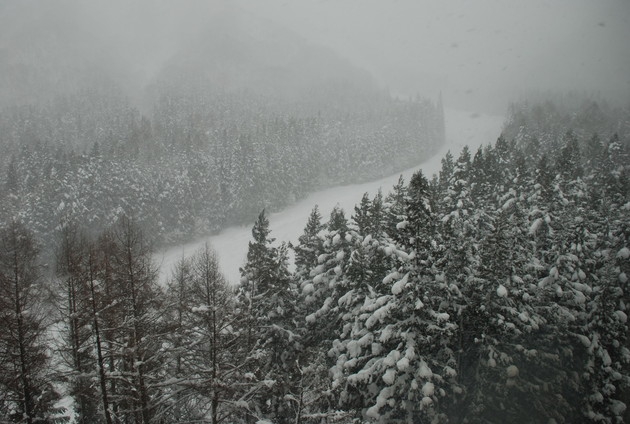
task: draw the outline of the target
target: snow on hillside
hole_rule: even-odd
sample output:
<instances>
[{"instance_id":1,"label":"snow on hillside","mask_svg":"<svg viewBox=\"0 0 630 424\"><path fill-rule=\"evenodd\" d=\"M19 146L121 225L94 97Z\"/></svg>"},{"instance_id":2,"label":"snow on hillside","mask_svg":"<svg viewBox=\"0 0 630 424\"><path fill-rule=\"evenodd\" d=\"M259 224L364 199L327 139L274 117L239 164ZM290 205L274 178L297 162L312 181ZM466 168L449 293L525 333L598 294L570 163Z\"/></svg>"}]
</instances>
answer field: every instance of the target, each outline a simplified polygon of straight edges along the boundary
<instances>
[{"instance_id":1,"label":"snow on hillside","mask_svg":"<svg viewBox=\"0 0 630 424\"><path fill-rule=\"evenodd\" d=\"M359 202L364 193L368 192L372 197L380 188L386 195L402 173L406 182L416 170L421 169L429 177L440 170L442 157L449 149L456 158L460 150L466 145L470 146L473 154L478 146L493 143L500 134L503 121L503 116L486 115L457 110L445 109L447 143L435 156L417 166L382 179L366 183L334 187L314 193L282 211L269 215L271 234L276 240L296 243L298 238L302 233L308 217L314 205L318 205L320 212L325 220L334 206L338 205L344 209L348 219L354 210L354 205ZM230 227L216 235L195 240L188 243L168 248L156 255L156 260L160 266L160 278L163 282L170 276L174 265L183 255L189 256L208 242L217 252L222 269L229 282L234 284L240 280L239 268L245 261L253 223L249 225Z\"/></svg>"}]
</instances>

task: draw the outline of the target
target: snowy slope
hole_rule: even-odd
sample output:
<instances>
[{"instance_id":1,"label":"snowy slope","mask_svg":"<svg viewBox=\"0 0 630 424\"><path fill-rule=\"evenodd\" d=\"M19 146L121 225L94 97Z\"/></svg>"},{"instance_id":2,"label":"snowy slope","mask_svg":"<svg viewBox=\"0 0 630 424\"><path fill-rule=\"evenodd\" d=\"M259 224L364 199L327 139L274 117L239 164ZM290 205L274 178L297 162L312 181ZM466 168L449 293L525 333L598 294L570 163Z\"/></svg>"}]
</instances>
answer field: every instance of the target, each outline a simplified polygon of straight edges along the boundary
<instances>
[{"instance_id":1,"label":"snowy slope","mask_svg":"<svg viewBox=\"0 0 630 424\"><path fill-rule=\"evenodd\" d=\"M417 169L422 169L425 175L429 177L441 168L441 159L449 149L456 158L464 145L468 145L473 155L478 146L495 142L501 131L503 117L479 114L456 110L446 109L446 133L447 143L434 157L415 167L388 177L368 183L335 187L314 193L302 200L280 212L270 215L271 236L280 241L295 242L302 233L308 217L314 205L318 205L325 221L333 207L338 204L345 210L348 219L365 192L372 196L381 188L386 195L402 173L406 182ZM207 242L217 251L222 269L229 282L235 283L240 279L239 268L245 262L252 225L231 227L214 236L203 238L170 248L157 254L156 260L160 266L160 278L163 282L169 277L174 264L184 255L190 255L203 246Z\"/></svg>"}]
</instances>

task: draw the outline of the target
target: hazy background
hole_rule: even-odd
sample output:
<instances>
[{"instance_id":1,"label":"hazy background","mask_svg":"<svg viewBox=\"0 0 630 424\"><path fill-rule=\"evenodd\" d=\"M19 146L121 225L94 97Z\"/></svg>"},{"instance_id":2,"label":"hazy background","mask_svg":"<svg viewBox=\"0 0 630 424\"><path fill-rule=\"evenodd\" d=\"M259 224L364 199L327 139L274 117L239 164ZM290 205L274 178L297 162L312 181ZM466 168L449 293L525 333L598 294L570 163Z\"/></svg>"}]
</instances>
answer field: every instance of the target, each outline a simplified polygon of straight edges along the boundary
<instances>
[{"instance_id":1,"label":"hazy background","mask_svg":"<svg viewBox=\"0 0 630 424\"><path fill-rule=\"evenodd\" d=\"M189 62L198 67L208 67L220 61L236 61L231 52L240 51L239 78L260 85L257 75L264 73L281 83L283 66L302 73L305 80L327 72L349 75L360 74L339 70L350 66L344 60L368 71L378 85L397 95L422 95L435 99L442 91L446 105L459 108L503 112L508 101L533 93L577 91L598 95L626 105L630 98L630 0L380 0L317 0L155 1L0 0L0 86L0 95L22 99L52 87L61 90L74 84L84 74L103 73L121 82L131 97L141 98L145 89L164 73L166 68ZM336 60L332 52L309 53L307 61L299 52L316 45L328 47L340 57ZM221 70L230 79L235 67ZM243 59L257 54L256 63Z\"/></svg>"},{"instance_id":2,"label":"hazy background","mask_svg":"<svg viewBox=\"0 0 630 424\"><path fill-rule=\"evenodd\" d=\"M379 82L395 93L421 93L432 97L441 89L447 102L456 107L475 108L502 108L507 100L536 91L582 91L624 101L630 100L630 1L626 0L393 0L305 0L297 1L277 0L255 1L239 0L240 7L284 24L314 42L330 46L356 64L369 70Z\"/></svg>"}]
</instances>

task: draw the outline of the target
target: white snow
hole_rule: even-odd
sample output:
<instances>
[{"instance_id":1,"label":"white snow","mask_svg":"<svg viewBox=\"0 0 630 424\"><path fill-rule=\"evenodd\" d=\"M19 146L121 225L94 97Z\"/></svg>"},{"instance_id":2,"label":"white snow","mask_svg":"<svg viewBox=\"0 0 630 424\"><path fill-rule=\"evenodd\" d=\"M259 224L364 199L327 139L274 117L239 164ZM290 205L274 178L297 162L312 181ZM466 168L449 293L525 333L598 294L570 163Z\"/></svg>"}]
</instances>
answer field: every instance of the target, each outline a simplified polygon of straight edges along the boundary
<instances>
[{"instance_id":1,"label":"white snow","mask_svg":"<svg viewBox=\"0 0 630 424\"><path fill-rule=\"evenodd\" d=\"M404 220L396 224L396 229L399 230L406 228L408 224L408 221Z\"/></svg>"},{"instance_id":2,"label":"white snow","mask_svg":"<svg viewBox=\"0 0 630 424\"><path fill-rule=\"evenodd\" d=\"M423 395L427 397L435 395L434 394L434 388L435 390L434 384L430 382L426 382L423 386L422 389Z\"/></svg>"},{"instance_id":3,"label":"white snow","mask_svg":"<svg viewBox=\"0 0 630 424\"><path fill-rule=\"evenodd\" d=\"M627 247L623 247L622 250L621 248L617 254L617 258L619 258L628 259L630 256L630 249Z\"/></svg>"},{"instance_id":4,"label":"white snow","mask_svg":"<svg viewBox=\"0 0 630 424\"><path fill-rule=\"evenodd\" d=\"M577 334L578 339L580 340L585 347L590 347L591 345L591 341L587 336L579 334Z\"/></svg>"},{"instance_id":5,"label":"white snow","mask_svg":"<svg viewBox=\"0 0 630 424\"><path fill-rule=\"evenodd\" d=\"M501 284L500 284L496 291L498 296L501 297L507 297L508 293L506 287Z\"/></svg>"},{"instance_id":6,"label":"white snow","mask_svg":"<svg viewBox=\"0 0 630 424\"><path fill-rule=\"evenodd\" d=\"M425 361L421 361L418 371L418 376L424 379L428 379L433 377L433 375L432 371L426 363Z\"/></svg>"},{"instance_id":7,"label":"white snow","mask_svg":"<svg viewBox=\"0 0 630 424\"><path fill-rule=\"evenodd\" d=\"M397 278L400 276L398 272L399 271L394 271L383 278L383 284L388 285L386 284L390 284L393 279Z\"/></svg>"},{"instance_id":8,"label":"white snow","mask_svg":"<svg viewBox=\"0 0 630 424\"><path fill-rule=\"evenodd\" d=\"M402 371L406 371L409 367L409 360L407 357L403 357L396 363L396 367L400 370Z\"/></svg>"},{"instance_id":9,"label":"white snow","mask_svg":"<svg viewBox=\"0 0 630 424\"><path fill-rule=\"evenodd\" d=\"M610 403L611 403L610 408L613 413L617 416L621 417L624 412L626 409L626 404L623 402L618 400L612 399Z\"/></svg>"},{"instance_id":10,"label":"white snow","mask_svg":"<svg viewBox=\"0 0 630 424\"><path fill-rule=\"evenodd\" d=\"M194 313L201 312L208 312L210 308L209 307L208 305L201 305L197 307L194 307L190 310Z\"/></svg>"},{"instance_id":11,"label":"white snow","mask_svg":"<svg viewBox=\"0 0 630 424\"><path fill-rule=\"evenodd\" d=\"M337 205L344 209L348 218L354 210L354 206L359 203L364 193L368 192L373 197L381 188L384 194L388 193L397 182L401 174L407 183L412 174L420 168L428 178L440 171L442 158L449 149L455 158L466 144L474 154L478 146L494 143L502 131L503 116L487 115L452 109L445 109L447 143L431 158L417 166L376 181L330 188L312 194L282 211L269 216L271 234L278 242L283 241L295 243L302 233L312 209L316 204L326 221L331 210ZM213 236L200 238L186 243L168 248L156 254L155 259L160 268L160 279L163 283L169 278L174 265L181 259L182 255L190 255L202 247L207 241L217 252L222 270L229 282L236 283L240 278L239 268L244 264L251 235L252 223L228 228Z\"/></svg>"},{"instance_id":12,"label":"white snow","mask_svg":"<svg viewBox=\"0 0 630 424\"><path fill-rule=\"evenodd\" d=\"M529 234L532 235L536 234L543 222L543 218L537 218L532 224L529 230Z\"/></svg>"},{"instance_id":13,"label":"white snow","mask_svg":"<svg viewBox=\"0 0 630 424\"><path fill-rule=\"evenodd\" d=\"M392 350L383 360L383 365L388 367L392 367L397 363L401 356L400 352L396 350Z\"/></svg>"},{"instance_id":14,"label":"white snow","mask_svg":"<svg viewBox=\"0 0 630 424\"><path fill-rule=\"evenodd\" d=\"M382 378L384 382L388 385L392 385L394 383L396 375L396 370L392 368L389 368L384 374Z\"/></svg>"},{"instance_id":15,"label":"white snow","mask_svg":"<svg viewBox=\"0 0 630 424\"><path fill-rule=\"evenodd\" d=\"M516 201L516 199L515 198L511 198L504 203L502 207L502 210L506 210L510 208Z\"/></svg>"},{"instance_id":16,"label":"white snow","mask_svg":"<svg viewBox=\"0 0 630 424\"><path fill-rule=\"evenodd\" d=\"M346 349L350 358L355 358L360 355L361 351L361 347L358 343L358 342L354 340L350 340L347 345Z\"/></svg>"},{"instance_id":17,"label":"white snow","mask_svg":"<svg viewBox=\"0 0 630 424\"><path fill-rule=\"evenodd\" d=\"M375 405L367 409L366 413L366 417L371 419L373 420L377 420L380 418L379 409L377 405Z\"/></svg>"},{"instance_id":18,"label":"white snow","mask_svg":"<svg viewBox=\"0 0 630 424\"><path fill-rule=\"evenodd\" d=\"M378 322L383 322L384 318L389 314L390 309L392 309L392 304L386 304L379 308L366 320L365 324L367 328L371 328ZM382 334L381 339L385 337L389 338L389 335Z\"/></svg>"},{"instance_id":19,"label":"white snow","mask_svg":"<svg viewBox=\"0 0 630 424\"><path fill-rule=\"evenodd\" d=\"M518 376L519 375L519 371L518 367L514 365L511 365L507 367L506 371L508 378L513 378Z\"/></svg>"},{"instance_id":20,"label":"white snow","mask_svg":"<svg viewBox=\"0 0 630 424\"><path fill-rule=\"evenodd\" d=\"M404 287L407 283L408 281L409 273L407 273L402 279L398 281L392 286L391 290L392 294L397 295L401 293Z\"/></svg>"},{"instance_id":21,"label":"white snow","mask_svg":"<svg viewBox=\"0 0 630 424\"><path fill-rule=\"evenodd\" d=\"M438 322L447 321L450 319L450 315L447 313L437 313L436 312L435 317Z\"/></svg>"},{"instance_id":22,"label":"white snow","mask_svg":"<svg viewBox=\"0 0 630 424\"><path fill-rule=\"evenodd\" d=\"M622 323L626 323L628 319L627 314L624 312L620 310L618 310L614 312L614 313L618 320L622 322Z\"/></svg>"}]
</instances>

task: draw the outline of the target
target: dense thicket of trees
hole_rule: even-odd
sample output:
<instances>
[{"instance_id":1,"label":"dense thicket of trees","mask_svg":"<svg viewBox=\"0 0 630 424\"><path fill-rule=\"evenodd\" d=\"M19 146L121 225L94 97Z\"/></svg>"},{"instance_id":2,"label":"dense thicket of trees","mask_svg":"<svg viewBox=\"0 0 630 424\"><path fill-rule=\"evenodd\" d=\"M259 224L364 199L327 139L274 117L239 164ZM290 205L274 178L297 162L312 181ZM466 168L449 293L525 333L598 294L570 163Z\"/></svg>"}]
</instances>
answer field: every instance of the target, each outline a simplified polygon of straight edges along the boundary
<instances>
[{"instance_id":1,"label":"dense thicket of trees","mask_svg":"<svg viewBox=\"0 0 630 424\"><path fill-rule=\"evenodd\" d=\"M585 130L565 128L565 120L550 120L541 128L539 106L514 108L503 135L492 145L443 157L440 174L429 179L419 171L407 183L401 179L389 194L365 195L350 217L336 207L326 222L315 207L296 246L274 242L264 210L257 218L239 286L229 288L219 270L216 254L208 246L179 262L165 287L159 285L142 223L123 217L101 232L85 231L69 217L57 229L55 279L43 280L34 231L14 220L3 226L0 235L0 314L4 327L0 337L0 420L10 422L97 422L109 423L238 422L318 423L323 422L575 422L618 423L628 421L630 394L630 342L628 335L630 252L630 137L626 120L608 114L608 123L617 122L619 132L586 134ZM289 248L295 251L295 271L288 267Z\"/></svg>"},{"instance_id":2,"label":"dense thicket of trees","mask_svg":"<svg viewBox=\"0 0 630 424\"><path fill-rule=\"evenodd\" d=\"M333 384L328 389L334 406L346 412L348 419L382 422L625 422L628 418L630 363L627 320L629 252L630 197L628 167L630 136L622 119L619 133L602 136L575 131L557 132L566 122L549 120L543 143L528 130L537 126L537 108L517 107L506 128L511 132L518 123L519 133L510 142L501 136L494 145L479 149L473 156L466 148L457 157L445 156L439 176L430 181L418 172L407 185L400 182L386 199L365 197L348 223L338 211L333 211L327 228L320 232L316 243L312 234L319 221L314 213L297 248L300 261L296 274L307 326L305 340L320 348L319 360L329 365Z\"/></svg>"},{"instance_id":3,"label":"dense thicket of trees","mask_svg":"<svg viewBox=\"0 0 630 424\"><path fill-rule=\"evenodd\" d=\"M37 105L9 108L0 113L0 176L0 219L4 222L18 215L43 240L50 240L61 221L70 220L86 227L99 230L113 224L121 215L136 216L160 242L169 242L217 230L229 224L252 220L262 208L281 208L317 188L380 177L413 165L430 155L444 138L442 109L425 100L399 101L381 92L338 87L344 94L335 96L327 102L312 100L292 104L247 92L175 91L165 85L157 88L151 117L142 116L114 87L93 88Z\"/></svg>"}]
</instances>

